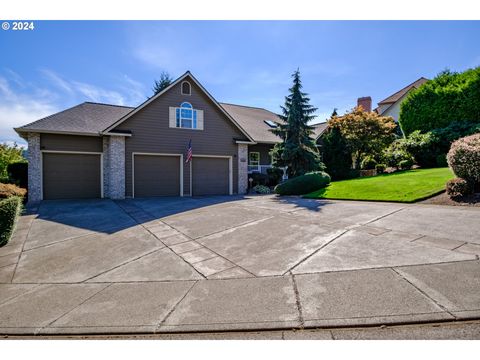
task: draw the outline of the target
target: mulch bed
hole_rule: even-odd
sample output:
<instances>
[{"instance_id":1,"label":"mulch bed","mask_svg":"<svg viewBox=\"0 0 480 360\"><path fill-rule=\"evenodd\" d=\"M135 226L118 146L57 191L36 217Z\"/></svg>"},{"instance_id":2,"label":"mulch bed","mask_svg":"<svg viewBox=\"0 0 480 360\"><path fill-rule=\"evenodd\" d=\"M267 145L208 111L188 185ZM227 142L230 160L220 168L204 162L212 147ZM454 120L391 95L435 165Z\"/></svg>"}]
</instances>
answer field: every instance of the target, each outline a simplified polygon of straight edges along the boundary
<instances>
[{"instance_id":1,"label":"mulch bed","mask_svg":"<svg viewBox=\"0 0 480 360\"><path fill-rule=\"evenodd\" d=\"M469 206L480 207L480 193L476 193L469 196L464 197L456 199L451 199L445 192L441 194L425 200L418 203L429 204L439 205L462 206Z\"/></svg>"}]
</instances>

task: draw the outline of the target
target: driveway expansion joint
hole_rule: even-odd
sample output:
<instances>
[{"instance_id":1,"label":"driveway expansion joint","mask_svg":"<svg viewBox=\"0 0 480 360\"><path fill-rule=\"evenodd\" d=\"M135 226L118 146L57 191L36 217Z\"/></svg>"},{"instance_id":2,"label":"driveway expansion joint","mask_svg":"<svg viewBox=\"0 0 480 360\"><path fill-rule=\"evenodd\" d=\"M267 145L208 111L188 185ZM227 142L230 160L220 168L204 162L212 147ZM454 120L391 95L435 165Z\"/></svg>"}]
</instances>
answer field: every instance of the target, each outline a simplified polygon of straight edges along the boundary
<instances>
[{"instance_id":1,"label":"driveway expansion joint","mask_svg":"<svg viewBox=\"0 0 480 360\"><path fill-rule=\"evenodd\" d=\"M296 303L299 315L299 319L300 327L301 328L303 329L305 325L303 314L302 305L301 306L300 296L298 288L296 281L295 276L291 271L290 274L290 275L292 279L294 293L295 295Z\"/></svg>"},{"instance_id":2,"label":"driveway expansion joint","mask_svg":"<svg viewBox=\"0 0 480 360\"><path fill-rule=\"evenodd\" d=\"M436 300L431 297L427 292L423 290L418 286L408 279L408 277L400 270L396 269L392 267L391 270L399 276L399 277L412 286L425 297L432 302L439 308L450 315L451 316L455 319L457 319L457 317L443 305Z\"/></svg>"}]
</instances>

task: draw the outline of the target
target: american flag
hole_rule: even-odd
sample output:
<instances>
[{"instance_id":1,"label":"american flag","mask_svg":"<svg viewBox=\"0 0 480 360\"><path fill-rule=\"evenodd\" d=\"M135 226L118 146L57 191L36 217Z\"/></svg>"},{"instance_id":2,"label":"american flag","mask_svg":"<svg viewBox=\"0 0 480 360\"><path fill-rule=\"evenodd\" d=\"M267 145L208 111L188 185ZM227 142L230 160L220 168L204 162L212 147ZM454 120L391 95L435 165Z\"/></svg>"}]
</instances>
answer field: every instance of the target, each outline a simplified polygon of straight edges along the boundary
<instances>
[{"instance_id":1,"label":"american flag","mask_svg":"<svg viewBox=\"0 0 480 360\"><path fill-rule=\"evenodd\" d=\"M193 154L192 151L192 142L190 138L189 144L187 149L186 160L185 162L187 163L191 161L192 159Z\"/></svg>"}]
</instances>

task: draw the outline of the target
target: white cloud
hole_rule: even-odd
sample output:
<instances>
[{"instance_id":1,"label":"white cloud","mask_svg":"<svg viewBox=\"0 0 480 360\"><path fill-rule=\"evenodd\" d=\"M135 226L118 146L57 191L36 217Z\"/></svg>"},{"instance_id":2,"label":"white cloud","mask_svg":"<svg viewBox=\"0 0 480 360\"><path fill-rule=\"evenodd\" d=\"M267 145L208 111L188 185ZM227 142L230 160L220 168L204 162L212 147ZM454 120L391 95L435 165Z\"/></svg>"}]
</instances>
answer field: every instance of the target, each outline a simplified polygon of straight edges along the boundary
<instances>
[{"instance_id":1,"label":"white cloud","mask_svg":"<svg viewBox=\"0 0 480 360\"><path fill-rule=\"evenodd\" d=\"M127 76L118 76L113 83L116 88L108 89L84 82L69 80L49 69L41 69L40 72L46 81L40 86L24 80L21 76L12 70L5 69L4 76L0 75L0 142L15 142L25 145L25 141L12 129L40 119L76 104L86 101L109 103L119 105L137 105L146 99L145 87L139 82Z\"/></svg>"},{"instance_id":2,"label":"white cloud","mask_svg":"<svg viewBox=\"0 0 480 360\"><path fill-rule=\"evenodd\" d=\"M16 142L21 144L25 143L12 128L18 127L39 119L58 111L58 108L53 104L49 98L44 96L45 93L38 89L31 94L24 93L15 91L11 86L11 84L6 78L0 77L0 141L5 141Z\"/></svg>"}]
</instances>

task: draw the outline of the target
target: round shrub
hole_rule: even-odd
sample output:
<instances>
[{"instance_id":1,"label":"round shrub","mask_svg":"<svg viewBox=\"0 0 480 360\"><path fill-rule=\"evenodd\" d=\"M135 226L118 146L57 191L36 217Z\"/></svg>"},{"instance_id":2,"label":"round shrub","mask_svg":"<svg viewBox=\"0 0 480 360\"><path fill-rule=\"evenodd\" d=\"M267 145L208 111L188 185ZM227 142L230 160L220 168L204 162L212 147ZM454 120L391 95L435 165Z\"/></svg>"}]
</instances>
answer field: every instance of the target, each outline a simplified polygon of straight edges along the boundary
<instances>
[{"instance_id":1,"label":"round shrub","mask_svg":"<svg viewBox=\"0 0 480 360\"><path fill-rule=\"evenodd\" d=\"M469 182L464 179L460 178L456 178L448 181L446 185L446 191L448 195L452 198L463 197L468 195L472 193L473 191L472 187L469 183Z\"/></svg>"},{"instance_id":2,"label":"round shrub","mask_svg":"<svg viewBox=\"0 0 480 360\"><path fill-rule=\"evenodd\" d=\"M13 196L6 199L0 200L0 230L1 228L0 236L0 247L6 244L9 240L11 236L15 226L15 221L21 210L21 198Z\"/></svg>"},{"instance_id":3,"label":"round shrub","mask_svg":"<svg viewBox=\"0 0 480 360\"><path fill-rule=\"evenodd\" d=\"M323 172L312 172L288 180L276 186L274 192L280 195L301 195L309 193L317 190L322 188L326 186L330 183L331 179L327 173Z\"/></svg>"},{"instance_id":4,"label":"round shrub","mask_svg":"<svg viewBox=\"0 0 480 360\"><path fill-rule=\"evenodd\" d=\"M480 182L480 134L477 134L465 137L458 140L453 143L447 156L447 160L448 164L457 177L463 178L469 182L475 183Z\"/></svg>"},{"instance_id":5,"label":"round shrub","mask_svg":"<svg viewBox=\"0 0 480 360\"><path fill-rule=\"evenodd\" d=\"M386 165L384 164L377 164L375 167L376 172L379 174L383 173L385 171L386 167Z\"/></svg>"},{"instance_id":6,"label":"round shrub","mask_svg":"<svg viewBox=\"0 0 480 360\"><path fill-rule=\"evenodd\" d=\"M377 163L373 157L371 156L365 156L361 163L361 169L364 170L373 170L377 164Z\"/></svg>"},{"instance_id":7,"label":"round shrub","mask_svg":"<svg viewBox=\"0 0 480 360\"><path fill-rule=\"evenodd\" d=\"M252 191L258 194L270 194L270 188L266 186L262 185L257 185L253 187Z\"/></svg>"},{"instance_id":8,"label":"round shrub","mask_svg":"<svg viewBox=\"0 0 480 360\"><path fill-rule=\"evenodd\" d=\"M413 165L413 161L409 159L407 159L399 162L398 167L402 170L406 170L410 169Z\"/></svg>"}]
</instances>

